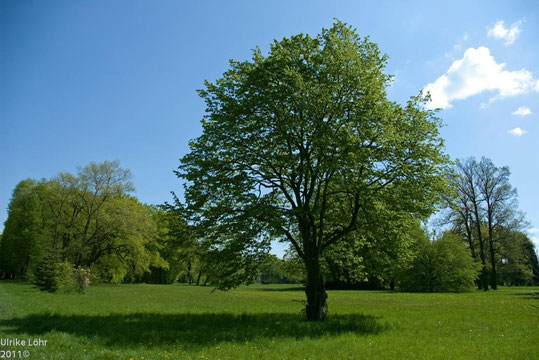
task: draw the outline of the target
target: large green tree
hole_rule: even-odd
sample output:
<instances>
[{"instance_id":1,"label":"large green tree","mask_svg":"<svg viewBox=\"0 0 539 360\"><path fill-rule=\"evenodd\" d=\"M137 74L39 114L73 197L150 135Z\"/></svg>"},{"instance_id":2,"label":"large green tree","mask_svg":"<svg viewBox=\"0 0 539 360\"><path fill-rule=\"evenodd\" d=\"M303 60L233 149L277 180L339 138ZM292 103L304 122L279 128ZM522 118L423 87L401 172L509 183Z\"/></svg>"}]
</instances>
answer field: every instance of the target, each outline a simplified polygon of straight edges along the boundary
<instances>
[{"instance_id":1,"label":"large green tree","mask_svg":"<svg viewBox=\"0 0 539 360\"><path fill-rule=\"evenodd\" d=\"M358 229L358 222L376 201L393 210L404 210L422 217L428 215L442 185L443 144L438 132L440 122L432 111L425 110L423 96L412 97L404 107L388 100L385 90L392 79L384 70L387 59L368 38L361 38L350 26L338 21L315 37L301 34L272 43L267 57L257 48L250 61L231 61L229 70L213 83L207 82L199 94L206 101L207 113L203 121L203 135L190 143L191 152L182 158L178 174L186 180L185 199L190 218L204 233L204 239L212 245L210 250L223 254L230 265L221 279L229 288L252 275L251 267L268 247L272 237L290 242L305 265L307 275L306 292L306 314L309 321L325 320L327 313L327 300L321 268L321 258L327 249Z\"/></svg>"},{"instance_id":2,"label":"large green tree","mask_svg":"<svg viewBox=\"0 0 539 360\"><path fill-rule=\"evenodd\" d=\"M490 277L491 288L496 290L498 281L496 268L499 238L496 235L503 229L509 229L515 231L521 229L525 223L523 215L518 211L517 194L516 188L513 188L509 182L510 171L508 167L496 167L491 160L483 157L478 164L479 189L484 202L485 218L488 233L487 237L491 267Z\"/></svg>"},{"instance_id":3,"label":"large green tree","mask_svg":"<svg viewBox=\"0 0 539 360\"><path fill-rule=\"evenodd\" d=\"M463 160L457 160L450 178L450 183L453 190L452 195L447 197L448 210L446 220L451 223L453 232L462 234L465 238L472 256L482 263L482 270L478 284L480 289L488 290L490 282L491 289L496 289L498 281L497 270L498 263L502 257L500 253L502 246L507 248L507 242L516 237L507 235L522 230L527 224L522 213L518 210L517 191L509 182L510 171L508 167L496 167L491 160L483 157L479 162L474 157Z\"/></svg>"},{"instance_id":4,"label":"large green tree","mask_svg":"<svg viewBox=\"0 0 539 360\"><path fill-rule=\"evenodd\" d=\"M38 182L33 180L23 180L18 184L13 193L0 250L0 270L9 277L17 277L29 271L30 275L39 273L45 263L52 270L58 262L65 262L77 267L94 267L106 281L118 282L134 278L143 274L150 266L159 267L166 266L166 262L160 257L156 223L151 219L151 210L129 194L133 189L129 171L121 168L118 162L106 161L102 163L92 163L79 169L78 174L62 173L52 179Z\"/></svg>"}]
</instances>

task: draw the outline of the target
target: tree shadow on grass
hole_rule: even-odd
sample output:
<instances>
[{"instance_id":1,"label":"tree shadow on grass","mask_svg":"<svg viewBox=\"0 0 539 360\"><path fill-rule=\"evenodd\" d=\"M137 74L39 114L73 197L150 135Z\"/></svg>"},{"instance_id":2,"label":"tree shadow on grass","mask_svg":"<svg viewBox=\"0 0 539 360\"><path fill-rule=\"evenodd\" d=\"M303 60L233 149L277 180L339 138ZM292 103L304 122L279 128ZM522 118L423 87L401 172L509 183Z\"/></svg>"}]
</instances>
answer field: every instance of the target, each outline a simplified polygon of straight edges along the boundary
<instances>
[{"instance_id":1,"label":"tree shadow on grass","mask_svg":"<svg viewBox=\"0 0 539 360\"><path fill-rule=\"evenodd\" d=\"M282 292L302 291L303 292L305 291L305 287L300 285L296 286L294 286L282 288L271 287L265 288L258 288L257 290L263 291Z\"/></svg>"},{"instance_id":2,"label":"tree shadow on grass","mask_svg":"<svg viewBox=\"0 0 539 360\"><path fill-rule=\"evenodd\" d=\"M539 291L518 291L520 292L505 293L508 295L517 296L524 299L537 300L539 301Z\"/></svg>"},{"instance_id":3,"label":"tree shadow on grass","mask_svg":"<svg viewBox=\"0 0 539 360\"><path fill-rule=\"evenodd\" d=\"M270 314L234 314L220 313L186 314L135 313L131 314L114 314L103 316L34 314L21 318L16 318L0 321L0 325L9 333L18 334L24 333L33 336L40 336L46 339L46 334L52 330L89 338L109 346L123 346L142 345L150 347L171 344L181 345L185 348L195 348L221 342L234 342L241 343L258 339L301 338L318 338L348 333L360 335L377 334L387 328L377 317L362 314L332 315L329 320L323 323L306 322L301 314L274 313Z\"/></svg>"}]
</instances>

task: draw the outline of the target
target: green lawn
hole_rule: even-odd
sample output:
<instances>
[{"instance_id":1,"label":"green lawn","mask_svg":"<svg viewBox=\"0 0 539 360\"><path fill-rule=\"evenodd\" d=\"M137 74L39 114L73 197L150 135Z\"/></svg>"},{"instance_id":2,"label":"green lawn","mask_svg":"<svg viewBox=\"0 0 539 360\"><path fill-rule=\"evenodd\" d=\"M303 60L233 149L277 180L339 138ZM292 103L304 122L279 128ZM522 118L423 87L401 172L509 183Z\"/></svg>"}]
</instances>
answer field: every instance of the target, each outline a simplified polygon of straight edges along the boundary
<instances>
[{"instance_id":1,"label":"green lawn","mask_svg":"<svg viewBox=\"0 0 539 360\"><path fill-rule=\"evenodd\" d=\"M28 350L32 359L204 359L424 359L539 359L539 300L531 295L531 291L539 292L539 288L502 288L496 291L455 294L419 294L370 291L329 291L330 320L322 325L303 321L303 289L289 286L249 286L227 292L213 292L211 288L180 285L103 285L91 287L86 295L43 293L26 284L0 281L0 338L37 339L47 340L47 345L39 347L0 347L0 350Z\"/></svg>"}]
</instances>

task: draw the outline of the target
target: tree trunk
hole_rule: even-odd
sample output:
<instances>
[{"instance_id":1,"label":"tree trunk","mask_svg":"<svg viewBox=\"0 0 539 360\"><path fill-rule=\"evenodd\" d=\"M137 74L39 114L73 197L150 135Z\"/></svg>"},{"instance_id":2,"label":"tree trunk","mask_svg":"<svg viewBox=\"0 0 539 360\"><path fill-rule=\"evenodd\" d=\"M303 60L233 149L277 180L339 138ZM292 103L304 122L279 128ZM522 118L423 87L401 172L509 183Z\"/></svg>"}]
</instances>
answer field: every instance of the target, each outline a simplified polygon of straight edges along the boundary
<instances>
[{"instance_id":1,"label":"tree trunk","mask_svg":"<svg viewBox=\"0 0 539 360\"><path fill-rule=\"evenodd\" d=\"M475 260L477 260L477 256L475 250L474 241L472 231L469 222L468 218L465 219L465 224L466 234L469 246L471 253L472 258Z\"/></svg>"},{"instance_id":2,"label":"tree trunk","mask_svg":"<svg viewBox=\"0 0 539 360\"><path fill-rule=\"evenodd\" d=\"M188 260L187 265L187 275L188 285L191 285L192 283L191 266L191 261Z\"/></svg>"},{"instance_id":3,"label":"tree trunk","mask_svg":"<svg viewBox=\"0 0 539 360\"><path fill-rule=\"evenodd\" d=\"M316 258L315 261L311 261L307 266L307 283L305 291L307 297L306 312L307 319L310 321L325 321L327 317L327 295L325 289L319 261Z\"/></svg>"},{"instance_id":4,"label":"tree trunk","mask_svg":"<svg viewBox=\"0 0 539 360\"><path fill-rule=\"evenodd\" d=\"M477 234L478 241L480 246L480 257L482 265L480 280L480 290L488 291L488 270L486 266L485 246L481 231L481 219L479 215L478 205L476 201L472 200L472 201L474 207L475 223Z\"/></svg>"},{"instance_id":5,"label":"tree trunk","mask_svg":"<svg viewBox=\"0 0 539 360\"><path fill-rule=\"evenodd\" d=\"M494 244L492 240L491 242L491 237L489 236L489 249L491 265L490 282L491 287L493 290L497 290L497 283L496 264L495 253L494 248Z\"/></svg>"},{"instance_id":6,"label":"tree trunk","mask_svg":"<svg viewBox=\"0 0 539 360\"><path fill-rule=\"evenodd\" d=\"M477 289L486 291L490 288L488 288L489 278L489 274L488 269L487 269L485 264L483 264L480 275L480 281L479 288Z\"/></svg>"},{"instance_id":7,"label":"tree trunk","mask_svg":"<svg viewBox=\"0 0 539 360\"><path fill-rule=\"evenodd\" d=\"M196 282L196 286L199 286L201 277L202 275L202 270L200 270L198 274Z\"/></svg>"},{"instance_id":8,"label":"tree trunk","mask_svg":"<svg viewBox=\"0 0 539 360\"><path fill-rule=\"evenodd\" d=\"M489 251L491 266L491 273L490 284L492 289L497 290L496 262L495 255L494 245L493 232L492 215L491 204L487 201L487 205L489 209L487 215L488 213L488 239Z\"/></svg>"}]
</instances>

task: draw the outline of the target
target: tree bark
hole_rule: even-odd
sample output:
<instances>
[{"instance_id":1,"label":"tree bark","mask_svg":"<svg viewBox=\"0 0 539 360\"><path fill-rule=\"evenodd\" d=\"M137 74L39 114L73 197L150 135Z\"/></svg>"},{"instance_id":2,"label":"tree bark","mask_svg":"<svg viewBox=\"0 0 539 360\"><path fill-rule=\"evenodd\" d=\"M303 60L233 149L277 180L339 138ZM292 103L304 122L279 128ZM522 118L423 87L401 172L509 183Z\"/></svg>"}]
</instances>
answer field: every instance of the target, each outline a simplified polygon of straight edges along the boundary
<instances>
[{"instance_id":1,"label":"tree bark","mask_svg":"<svg viewBox=\"0 0 539 360\"><path fill-rule=\"evenodd\" d=\"M480 218L479 214L478 205L474 199L473 202L475 219L475 223L477 234L478 239L480 247L480 257L482 265L480 280L480 290L488 291L488 270L486 266L485 246L481 231Z\"/></svg>"},{"instance_id":2,"label":"tree bark","mask_svg":"<svg viewBox=\"0 0 539 360\"><path fill-rule=\"evenodd\" d=\"M187 275L188 285L191 285L192 283L191 266L191 261L188 260L187 265Z\"/></svg>"},{"instance_id":3,"label":"tree bark","mask_svg":"<svg viewBox=\"0 0 539 360\"><path fill-rule=\"evenodd\" d=\"M491 266L490 281L491 288L494 290L497 290L497 282L496 263L495 252L494 248L493 233L491 229L490 230L491 225L489 222L489 250Z\"/></svg>"},{"instance_id":4,"label":"tree bark","mask_svg":"<svg viewBox=\"0 0 539 360\"><path fill-rule=\"evenodd\" d=\"M305 308L307 319L310 321L325 321L327 318L327 296L321 271L319 260L316 258L306 263L307 267L307 283L305 291L307 299L306 308Z\"/></svg>"},{"instance_id":5,"label":"tree bark","mask_svg":"<svg viewBox=\"0 0 539 360\"><path fill-rule=\"evenodd\" d=\"M487 205L488 227L488 240L490 260L491 264L490 283L492 289L497 291L497 283L496 264L494 244L494 240L493 221L492 205L489 199L487 199Z\"/></svg>"},{"instance_id":6,"label":"tree bark","mask_svg":"<svg viewBox=\"0 0 539 360\"><path fill-rule=\"evenodd\" d=\"M474 241L473 236L472 230L470 225L468 216L465 216L464 222L465 222L466 235L471 253L472 258L477 261L477 255L475 251Z\"/></svg>"}]
</instances>

